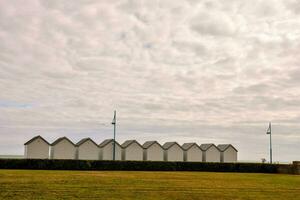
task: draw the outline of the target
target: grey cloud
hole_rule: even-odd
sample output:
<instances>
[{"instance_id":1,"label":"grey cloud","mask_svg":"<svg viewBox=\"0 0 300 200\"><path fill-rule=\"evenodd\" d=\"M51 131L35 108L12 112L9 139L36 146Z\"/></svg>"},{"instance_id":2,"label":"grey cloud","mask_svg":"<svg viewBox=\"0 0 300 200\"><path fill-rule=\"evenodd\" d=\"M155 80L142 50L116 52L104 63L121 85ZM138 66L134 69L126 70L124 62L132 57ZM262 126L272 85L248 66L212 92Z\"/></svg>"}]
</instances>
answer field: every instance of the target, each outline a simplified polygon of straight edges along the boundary
<instances>
[{"instance_id":1,"label":"grey cloud","mask_svg":"<svg viewBox=\"0 0 300 200\"><path fill-rule=\"evenodd\" d=\"M295 0L288 0L284 2L285 6L296 14L299 14L300 12L300 5L299 1Z\"/></svg>"},{"instance_id":2,"label":"grey cloud","mask_svg":"<svg viewBox=\"0 0 300 200\"><path fill-rule=\"evenodd\" d=\"M206 54L207 54L207 49L204 44L192 42L180 41L174 41L173 44L179 51L185 52L189 53L190 52L195 54L200 57Z\"/></svg>"},{"instance_id":3,"label":"grey cloud","mask_svg":"<svg viewBox=\"0 0 300 200\"><path fill-rule=\"evenodd\" d=\"M252 94L257 94L264 95L270 92L274 92L273 87L271 91L271 86L267 84L261 83L257 83L259 84L255 84L247 87L238 87L234 89L234 92L238 94L250 94L254 95Z\"/></svg>"},{"instance_id":4,"label":"grey cloud","mask_svg":"<svg viewBox=\"0 0 300 200\"><path fill-rule=\"evenodd\" d=\"M211 13L207 12L203 12L201 13L200 13L193 19L191 27L192 29L200 34L206 35L217 36L232 36L236 31L232 19L226 15L222 13L220 13L212 15Z\"/></svg>"}]
</instances>

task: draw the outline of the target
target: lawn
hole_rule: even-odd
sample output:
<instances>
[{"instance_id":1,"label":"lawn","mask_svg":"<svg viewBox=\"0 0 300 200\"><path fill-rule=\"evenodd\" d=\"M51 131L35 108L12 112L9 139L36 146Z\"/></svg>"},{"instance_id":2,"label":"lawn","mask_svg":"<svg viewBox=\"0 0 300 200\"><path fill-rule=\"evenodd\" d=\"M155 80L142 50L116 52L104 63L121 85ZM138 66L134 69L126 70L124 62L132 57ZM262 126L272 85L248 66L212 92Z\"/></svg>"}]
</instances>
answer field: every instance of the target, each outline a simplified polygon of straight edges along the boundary
<instances>
[{"instance_id":1,"label":"lawn","mask_svg":"<svg viewBox=\"0 0 300 200\"><path fill-rule=\"evenodd\" d=\"M154 199L170 199L174 200L179 199L253 199L257 200L261 199L284 200L300 198L300 176L292 175L270 174L225 173L187 172L138 172L116 171L47 171L15 170L0 170L0 199L7 199L11 200L18 199L26 200L39 199L120 199L139 199L143 200Z\"/></svg>"}]
</instances>

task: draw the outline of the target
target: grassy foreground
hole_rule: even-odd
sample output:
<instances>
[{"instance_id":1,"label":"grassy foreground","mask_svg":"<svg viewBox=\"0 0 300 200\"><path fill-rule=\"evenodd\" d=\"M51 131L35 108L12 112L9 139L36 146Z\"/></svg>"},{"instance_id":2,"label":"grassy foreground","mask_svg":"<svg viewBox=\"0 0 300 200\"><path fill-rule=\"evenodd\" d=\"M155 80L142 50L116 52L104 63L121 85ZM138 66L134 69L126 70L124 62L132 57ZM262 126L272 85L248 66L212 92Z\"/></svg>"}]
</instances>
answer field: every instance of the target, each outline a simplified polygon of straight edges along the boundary
<instances>
[{"instance_id":1,"label":"grassy foreground","mask_svg":"<svg viewBox=\"0 0 300 200\"><path fill-rule=\"evenodd\" d=\"M170 199L174 200L179 199L253 199L257 200L262 199L279 199L281 200L296 199L300 197L300 176L292 175L270 174L223 173L189 172L138 172L116 171L53 171L9 170L0 170L0 199L8 199L12 200L17 199L27 200L38 199L114 199L140 199L144 200L153 199Z\"/></svg>"}]
</instances>

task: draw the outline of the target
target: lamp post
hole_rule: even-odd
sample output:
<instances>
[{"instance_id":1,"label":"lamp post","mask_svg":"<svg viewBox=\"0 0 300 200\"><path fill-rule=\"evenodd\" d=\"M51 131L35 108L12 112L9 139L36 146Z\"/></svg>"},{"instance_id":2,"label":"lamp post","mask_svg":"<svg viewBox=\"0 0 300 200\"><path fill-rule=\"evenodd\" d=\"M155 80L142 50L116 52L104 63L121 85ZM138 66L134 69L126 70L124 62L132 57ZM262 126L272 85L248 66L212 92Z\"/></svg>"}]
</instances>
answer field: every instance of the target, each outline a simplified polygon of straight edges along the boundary
<instances>
[{"instance_id":1,"label":"lamp post","mask_svg":"<svg viewBox=\"0 0 300 200\"><path fill-rule=\"evenodd\" d=\"M114 125L114 129L113 144L113 160L115 160L115 143L116 129L116 111L114 111L114 117L112 123L113 127Z\"/></svg>"},{"instance_id":2,"label":"lamp post","mask_svg":"<svg viewBox=\"0 0 300 200\"><path fill-rule=\"evenodd\" d=\"M267 131L267 135L268 133L270 136L270 163L272 163L272 136L271 138L272 133L271 122L269 122L269 127Z\"/></svg>"}]
</instances>

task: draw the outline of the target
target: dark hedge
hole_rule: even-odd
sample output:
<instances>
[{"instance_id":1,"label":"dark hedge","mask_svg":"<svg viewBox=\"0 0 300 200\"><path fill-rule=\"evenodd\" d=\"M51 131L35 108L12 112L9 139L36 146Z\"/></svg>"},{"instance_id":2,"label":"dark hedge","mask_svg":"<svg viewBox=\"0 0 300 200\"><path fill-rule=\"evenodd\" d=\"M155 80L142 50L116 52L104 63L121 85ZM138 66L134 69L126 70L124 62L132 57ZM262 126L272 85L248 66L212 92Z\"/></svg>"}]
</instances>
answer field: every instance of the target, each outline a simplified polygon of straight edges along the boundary
<instances>
[{"instance_id":1,"label":"dark hedge","mask_svg":"<svg viewBox=\"0 0 300 200\"><path fill-rule=\"evenodd\" d=\"M129 161L98 161L76 160L52 160L44 159L46 160L38 159L0 159L0 169L26 169L49 170L115 170L138 171L198 171L221 172L233 172L268 173L280 173L282 168L288 169L292 167L291 165L263 164L261 163L217 163L195 162L173 162Z\"/></svg>"}]
</instances>

